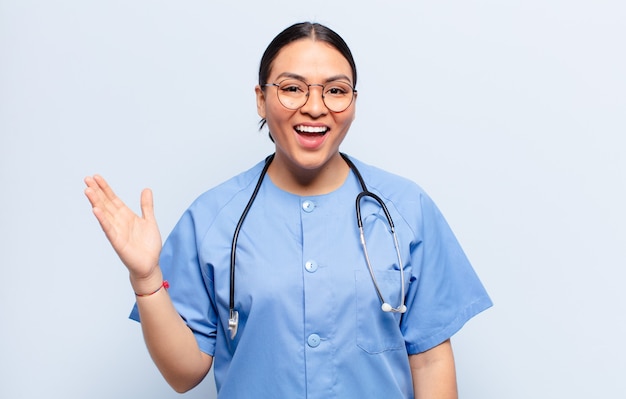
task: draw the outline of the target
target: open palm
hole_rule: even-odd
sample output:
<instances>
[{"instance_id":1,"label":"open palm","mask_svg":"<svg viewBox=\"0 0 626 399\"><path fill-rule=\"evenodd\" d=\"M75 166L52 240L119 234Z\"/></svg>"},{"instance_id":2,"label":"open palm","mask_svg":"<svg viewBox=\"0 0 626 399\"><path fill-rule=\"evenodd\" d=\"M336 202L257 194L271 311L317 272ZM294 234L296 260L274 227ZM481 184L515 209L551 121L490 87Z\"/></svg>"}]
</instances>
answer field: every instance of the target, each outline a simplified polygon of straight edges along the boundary
<instances>
[{"instance_id":1,"label":"open palm","mask_svg":"<svg viewBox=\"0 0 626 399\"><path fill-rule=\"evenodd\" d=\"M117 197L104 178L98 175L85 178L86 188L85 193L92 206L94 214L101 226L107 238L122 261L133 276L141 278L149 276L157 267L162 241L154 215L152 192L148 189L143 190L141 194L141 217L136 214Z\"/></svg>"}]
</instances>

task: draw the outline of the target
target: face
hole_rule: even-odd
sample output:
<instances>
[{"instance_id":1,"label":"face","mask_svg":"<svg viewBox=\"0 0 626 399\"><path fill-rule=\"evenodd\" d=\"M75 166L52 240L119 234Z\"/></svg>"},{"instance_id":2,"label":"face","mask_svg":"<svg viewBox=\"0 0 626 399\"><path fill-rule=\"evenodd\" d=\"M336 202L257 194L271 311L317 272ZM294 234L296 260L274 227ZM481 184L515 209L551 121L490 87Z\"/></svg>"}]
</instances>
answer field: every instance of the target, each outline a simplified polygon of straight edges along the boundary
<instances>
[{"instance_id":1,"label":"face","mask_svg":"<svg viewBox=\"0 0 626 399\"><path fill-rule=\"evenodd\" d=\"M297 110L288 109L280 103L277 93L278 88L270 86L263 89L257 85L256 90L258 114L267 121L267 125L276 147L276 155L273 163L286 167L295 172L301 171L306 172L320 170L339 158L339 147L346 135L355 116L355 98L347 109L342 112L331 112L323 102L321 86L310 86L307 102ZM277 83L288 77L298 77L308 84L323 84L332 80L338 80L352 84L352 73L349 63L335 48L324 42L311 40L307 38L296 41L282 48L273 62L267 83Z\"/></svg>"}]
</instances>

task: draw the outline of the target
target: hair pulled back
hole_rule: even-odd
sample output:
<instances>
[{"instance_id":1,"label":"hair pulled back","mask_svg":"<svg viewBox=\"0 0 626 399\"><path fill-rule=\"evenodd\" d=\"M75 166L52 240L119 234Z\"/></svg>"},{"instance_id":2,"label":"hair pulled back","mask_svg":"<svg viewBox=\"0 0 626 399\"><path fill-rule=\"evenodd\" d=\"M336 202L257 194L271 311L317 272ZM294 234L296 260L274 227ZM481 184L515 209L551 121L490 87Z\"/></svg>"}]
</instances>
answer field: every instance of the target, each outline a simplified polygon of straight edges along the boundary
<instances>
[{"instance_id":1,"label":"hair pulled back","mask_svg":"<svg viewBox=\"0 0 626 399\"><path fill-rule=\"evenodd\" d=\"M351 68L353 77L352 85L356 88L357 76L356 65L351 52L345 41L335 32L329 28L318 23L304 22L297 23L287 28L277 35L267 47L260 61L259 74L259 85L263 85L267 83L267 79L271 71L272 64L278 54L282 48L291 43L298 40L307 38L323 42L329 44L341 53L348 62Z\"/></svg>"}]
</instances>

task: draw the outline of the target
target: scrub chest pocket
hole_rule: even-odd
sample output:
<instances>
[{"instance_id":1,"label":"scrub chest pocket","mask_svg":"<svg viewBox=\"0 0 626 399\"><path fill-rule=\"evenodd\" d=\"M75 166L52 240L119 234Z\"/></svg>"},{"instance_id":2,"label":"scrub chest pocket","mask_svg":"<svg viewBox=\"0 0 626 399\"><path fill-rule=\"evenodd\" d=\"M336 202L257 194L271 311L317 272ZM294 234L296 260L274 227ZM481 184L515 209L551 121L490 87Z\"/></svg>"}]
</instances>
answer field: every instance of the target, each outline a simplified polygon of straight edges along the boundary
<instances>
[{"instance_id":1,"label":"scrub chest pocket","mask_svg":"<svg viewBox=\"0 0 626 399\"><path fill-rule=\"evenodd\" d=\"M355 270L356 308L356 319L357 323L356 336L356 345L367 353L374 354L392 350L405 350L404 338L401 333L399 325L402 313L382 312L380 300L377 295L370 275L368 270ZM394 306L400 302L401 274L399 270L374 270L382 295Z\"/></svg>"}]
</instances>

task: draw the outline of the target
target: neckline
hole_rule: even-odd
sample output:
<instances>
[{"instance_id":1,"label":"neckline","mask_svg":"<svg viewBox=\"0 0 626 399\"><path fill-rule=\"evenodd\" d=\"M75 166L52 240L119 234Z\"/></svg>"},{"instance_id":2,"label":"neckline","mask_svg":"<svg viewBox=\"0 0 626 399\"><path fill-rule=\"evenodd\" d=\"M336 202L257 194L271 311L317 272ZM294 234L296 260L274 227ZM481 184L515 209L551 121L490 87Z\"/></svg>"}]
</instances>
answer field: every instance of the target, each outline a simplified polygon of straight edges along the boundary
<instances>
[{"instance_id":1,"label":"neckline","mask_svg":"<svg viewBox=\"0 0 626 399\"><path fill-rule=\"evenodd\" d=\"M279 191L299 198L311 198L322 197L341 191L346 185L351 175L364 192L368 190L358 169L350 158L345 153L339 152L340 156L345 163L344 165L348 168L347 172L339 184L330 190L319 194L302 194L283 188L276 183L268 171L274 159L275 153L272 154L266 157L264 166L261 178L263 182L267 176L268 182ZM263 183L258 182L259 185Z\"/></svg>"},{"instance_id":2,"label":"neckline","mask_svg":"<svg viewBox=\"0 0 626 399\"><path fill-rule=\"evenodd\" d=\"M328 192L320 194L304 195L293 193L289 191L283 189L276 185L269 175L265 175L263 185L267 185L274 191L280 192L284 195L294 198L302 199L306 198L313 199L320 199L333 196L347 190L351 189L352 185L351 181L355 183L354 187L358 187L358 182L354 173L351 168L349 172L346 176L340 186Z\"/></svg>"}]
</instances>

